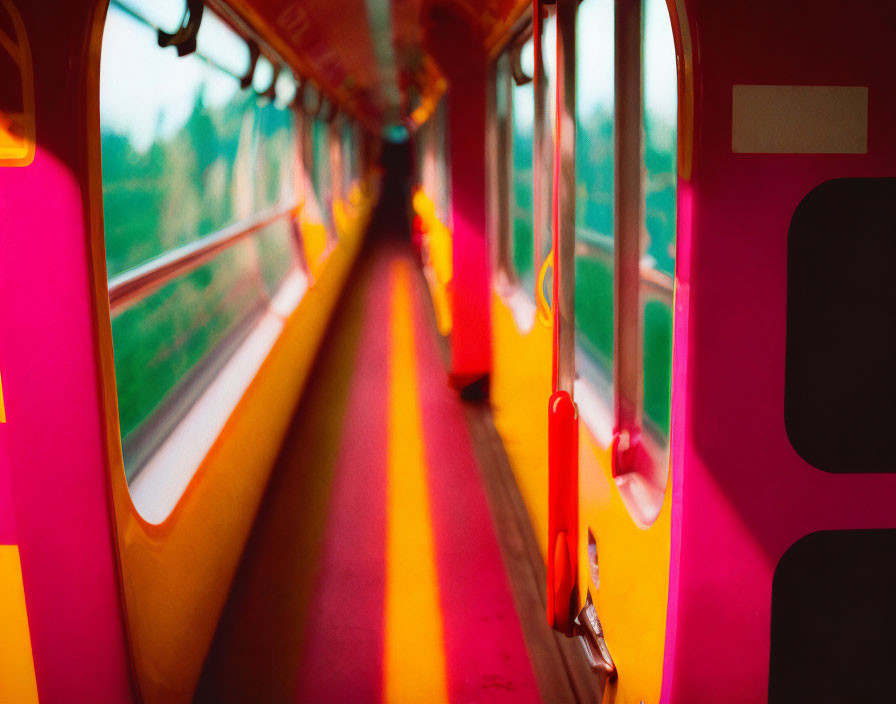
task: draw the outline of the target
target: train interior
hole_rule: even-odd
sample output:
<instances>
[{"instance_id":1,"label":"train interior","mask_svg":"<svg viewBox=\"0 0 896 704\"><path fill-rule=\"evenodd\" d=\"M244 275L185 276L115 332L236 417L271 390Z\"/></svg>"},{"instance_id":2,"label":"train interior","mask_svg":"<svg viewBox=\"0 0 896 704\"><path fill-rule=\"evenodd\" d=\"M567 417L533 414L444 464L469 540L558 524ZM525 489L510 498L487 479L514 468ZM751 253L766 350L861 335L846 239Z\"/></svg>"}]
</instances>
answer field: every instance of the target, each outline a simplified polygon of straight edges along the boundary
<instances>
[{"instance_id":1,"label":"train interior","mask_svg":"<svg viewBox=\"0 0 896 704\"><path fill-rule=\"evenodd\" d=\"M521 702L638 704L887 701L892 697L896 482L888 436L893 391L892 228L895 99L896 13L873 0L734 4L689 0L0 0L0 702L260 702Z\"/></svg>"}]
</instances>

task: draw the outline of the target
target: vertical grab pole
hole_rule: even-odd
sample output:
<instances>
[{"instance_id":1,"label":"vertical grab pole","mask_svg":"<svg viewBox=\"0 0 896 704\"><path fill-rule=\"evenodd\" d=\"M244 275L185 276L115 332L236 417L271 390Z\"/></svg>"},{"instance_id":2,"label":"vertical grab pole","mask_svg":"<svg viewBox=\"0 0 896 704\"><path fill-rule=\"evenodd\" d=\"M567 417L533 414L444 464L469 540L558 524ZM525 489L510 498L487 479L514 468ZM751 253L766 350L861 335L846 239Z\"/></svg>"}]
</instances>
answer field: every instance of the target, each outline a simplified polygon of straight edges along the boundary
<instances>
[{"instance_id":1,"label":"vertical grab pole","mask_svg":"<svg viewBox=\"0 0 896 704\"><path fill-rule=\"evenodd\" d=\"M575 283L574 255L575 237L576 27L577 0L556 0L557 23L556 108L553 197L552 202L554 275L553 286L554 313L553 330L553 391L549 406L549 540L548 563L548 620L552 627L568 636L574 635L575 617L580 608L577 572L578 540L578 418L573 396L575 373L574 301Z\"/></svg>"},{"instance_id":2,"label":"vertical grab pole","mask_svg":"<svg viewBox=\"0 0 896 704\"><path fill-rule=\"evenodd\" d=\"M640 275L642 200L641 165L642 77L641 33L642 16L642 0L615 0L615 124L616 128L614 205L615 275L615 308L614 373L616 425L614 429L612 463L614 477L631 471L641 451L642 362L640 296Z\"/></svg>"},{"instance_id":3,"label":"vertical grab pole","mask_svg":"<svg viewBox=\"0 0 896 704\"><path fill-rule=\"evenodd\" d=\"M577 0L556 0L557 23L556 116L554 154L554 193L553 212L554 274L553 287L555 316L554 321L555 373L554 389L566 391L572 396L575 377L574 299L575 283L575 271L574 262L576 209L575 196L576 95L576 22Z\"/></svg>"},{"instance_id":4,"label":"vertical grab pole","mask_svg":"<svg viewBox=\"0 0 896 704\"><path fill-rule=\"evenodd\" d=\"M533 82L534 108L533 137L533 179L534 261L541 261L544 256L545 242L548 234L547 214L550 209L550 199L545 187L545 169L547 168L545 148L545 130L546 96L542 50L542 38L544 10L539 0L535 0L533 10L533 37L534 59ZM544 292L536 291L536 300ZM536 286L540 283L536 278Z\"/></svg>"}]
</instances>

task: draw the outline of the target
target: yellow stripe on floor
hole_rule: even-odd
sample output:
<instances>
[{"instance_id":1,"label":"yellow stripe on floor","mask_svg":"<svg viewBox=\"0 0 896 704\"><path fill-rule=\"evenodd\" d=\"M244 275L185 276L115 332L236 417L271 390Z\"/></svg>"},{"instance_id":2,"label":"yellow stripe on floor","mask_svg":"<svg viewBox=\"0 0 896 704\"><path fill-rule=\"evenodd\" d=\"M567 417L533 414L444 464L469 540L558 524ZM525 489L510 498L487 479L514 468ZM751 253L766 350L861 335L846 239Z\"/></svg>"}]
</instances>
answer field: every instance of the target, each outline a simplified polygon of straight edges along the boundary
<instances>
[{"instance_id":1,"label":"yellow stripe on floor","mask_svg":"<svg viewBox=\"0 0 896 704\"><path fill-rule=\"evenodd\" d=\"M392 265L389 396L388 441L387 557L384 666L384 700L389 704L426 702L432 704L447 702L444 645L423 445L421 411L418 398L410 288L409 263L400 259Z\"/></svg>"},{"instance_id":2,"label":"yellow stripe on floor","mask_svg":"<svg viewBox=\"0 0 896 704\"><path fill-rule=\"evenodd\" d=\"M30 638L21 568L18 548L14 545L0 545L0 701L21 704L37 703L38 698Z\"/></svg>"}]
</instances>

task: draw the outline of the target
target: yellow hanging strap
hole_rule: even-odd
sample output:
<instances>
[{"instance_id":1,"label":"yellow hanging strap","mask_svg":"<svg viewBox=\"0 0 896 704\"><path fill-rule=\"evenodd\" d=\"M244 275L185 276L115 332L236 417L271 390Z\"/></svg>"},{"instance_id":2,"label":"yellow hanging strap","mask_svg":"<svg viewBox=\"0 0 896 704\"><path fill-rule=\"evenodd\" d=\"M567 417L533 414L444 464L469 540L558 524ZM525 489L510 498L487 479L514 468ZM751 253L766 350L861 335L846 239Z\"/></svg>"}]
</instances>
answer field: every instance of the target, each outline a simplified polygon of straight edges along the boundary
<instances>
[{"instance_id":1,"label":"yellow hanging strap","mask_svg":"<svg viewBox=\"0 0 896 704\"><path fill-rule=\"evenodd\" d=\"M553 268L554 252L553 247L542 264L538 277L536 287L537 317L542 324L548 327L552 327L553 314L553 310L544 293L544 285L548 270Z\"/></svg>"}]
</instances>

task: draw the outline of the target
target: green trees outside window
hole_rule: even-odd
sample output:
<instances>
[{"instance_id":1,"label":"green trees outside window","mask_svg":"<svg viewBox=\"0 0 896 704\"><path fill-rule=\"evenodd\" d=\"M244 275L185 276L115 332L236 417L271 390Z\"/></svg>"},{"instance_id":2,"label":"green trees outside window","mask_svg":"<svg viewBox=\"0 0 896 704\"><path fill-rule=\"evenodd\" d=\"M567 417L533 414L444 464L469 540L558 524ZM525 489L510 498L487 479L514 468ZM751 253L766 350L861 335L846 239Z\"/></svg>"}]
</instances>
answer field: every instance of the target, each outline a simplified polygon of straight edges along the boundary
<instances>
[{"instance_id":1,"label":"green trees outside window","mask_svg":"<svg viewBox=\"0 0 896 704\"><path fill-rule=\"evenodd\" d=\"M269 101L260 101L252 90L242 91L236 78L197 55L178 58L175 51L158 48L154 30L113 2L105 28L101 70L101 134L106 262L110 279L159 256L293 198L295 139L293 116L289 110ZM120 425L129 477L138 468L153 427L170 423L197 391L262 310L292 267L295 249L288 221L278 221L187 275L173 281L113 317L112 326ZM211 19L209 24L218 34L227 31Z\"/></svg>"}]
</instances>

